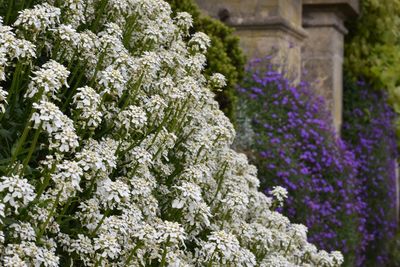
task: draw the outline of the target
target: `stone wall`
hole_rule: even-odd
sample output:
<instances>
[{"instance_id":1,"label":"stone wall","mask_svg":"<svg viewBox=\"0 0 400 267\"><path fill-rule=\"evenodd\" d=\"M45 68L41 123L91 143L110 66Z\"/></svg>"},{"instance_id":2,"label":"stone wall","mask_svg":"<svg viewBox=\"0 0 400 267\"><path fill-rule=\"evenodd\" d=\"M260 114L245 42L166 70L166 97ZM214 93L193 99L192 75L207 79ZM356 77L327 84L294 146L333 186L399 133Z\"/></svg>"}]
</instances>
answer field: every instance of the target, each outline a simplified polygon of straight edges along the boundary
<instances>
[{"instance_id":1,"label":"stone wall","mask_svg":"<svg viewBox=\"0 0 400 267\"><path fill-rule=\"evenodd\" d=\"M300 78L301 63L301 43L307 37L307 33L302 27L302 5L300 0L245 0L221 0L217 1L203 0L197 0L199 6L210 16L221 19L222 21L235 28L237 33L241 39L241 46L249 58L263 57L273 53L275 56L275 61L280 63L285 62L282 66L295 78Z\"/></svg>"},{"instance_id":2,"label":"stone wall","mask_svg":"<svg viewBox=\"0 0 400 267\"><path fill-rule=\"evenodd\" d=\"M271 54L275 54L275 59L292 77L296 81L301 79L317 83L316 92L326 98L334 119L334 124L337 130L340 130L342 119L342 83L343 48L344 36L347 32L343 22L347 19L352 19L356 18L359 8L358 0L217 0L197 0L198 4L205 13L221 20L234 28L241 39L242 47L249 58L263 57Z\"/></svg>"}]
</instances>

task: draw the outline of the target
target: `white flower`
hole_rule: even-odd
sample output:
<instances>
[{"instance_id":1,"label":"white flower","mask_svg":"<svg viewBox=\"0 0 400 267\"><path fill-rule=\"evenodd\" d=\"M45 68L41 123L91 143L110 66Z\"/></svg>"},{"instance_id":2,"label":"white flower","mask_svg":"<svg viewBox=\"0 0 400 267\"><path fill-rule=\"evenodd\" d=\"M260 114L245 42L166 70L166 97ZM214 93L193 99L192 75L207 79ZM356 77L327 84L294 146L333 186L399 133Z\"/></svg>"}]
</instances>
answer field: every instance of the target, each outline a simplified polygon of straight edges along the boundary
<instances>
[{"instance_id":1,"label":"white flower","mask_svg":"<svg viewBox=\"0 0 400 267\"><path fill-rule=\"evenodd\" d=\"M106 94L112 94L110 95L121 97L125 89L126 80L125 80L120 71L113 66L108 66L105 70L100 73L99 83L103 88L101 95Z\"/></svg>"},{"instance_id":2,"label":"white flower","mask_svg":"<svg viewBox=\"0 0 400 267\"><path fill-rule=\"evenodd\" d=\"M94 238L94 249L99 252L99 253L102 257L106 258L108 257L112 259L116 259L121 251L121 248L118 242L118 237L113 234L110 233L106 234L100 234L98 238Z\"/></svg>"},{"instance_id":3,"label":"white flower","mask_svg":"<svg viewBox=\"0 0 400 267\"><path fill-rule=\"evenodd\" d=\"M107 206L111 208L118 207L129 199L130 193L129 186L122 181L121 180L113 181L109 180L111 179L104 179L99 182L97 186L97 190L96 194L98 195L98 198L107 203Z\"/></svg>"},{"instance_id":4,"label":"white flower","mask_svg":"<svg viewBox=\"0 0 400 267\"><path fill-rule=\"evenodd\" d=\"M32 107L38 111L38 113L34 113L31 120L34 121L34 128L38 128L41 123L42 123L42 127L49 133L55 132L56 131L62 126L62 122L60 116L61 118L62 114L58 107L52 103L43 100L39 103L41 104L34 103Z\"/></svg>"},{"instance_id":5,"label":"white flower","mask_svg":"<svg viewBox=\"0 0 400 267\"><path fill-rule=\"evenodd\" d=\"M28 241L35 241L36 239L36 234L34 229L30 223L27 223L22 222L18 223L15 223L11 225L10 226L12 233L13 237L21 240Z\"/></svg>"},{"instance_id":6,"label":"white flower","mask_svg":"<svg viewBox=\"0 0 400 267\"><path fill-rule=\"evenodd\" d=\"M291 263L282 255L276 254L271 254L273 255L269 255L262 261L261 266L264 267L295 267L298 266Z\"/></svg>"},{"instance_id":7,"label":"white flower","mask_svg":"<svg viewBox=\"0 0 400 267\"><path fill-rule=\"evenodd\" d=\"M291 230L293 233L293 237L298 241L302 242L306 240L307 240L307 234L308 230L306 226L299 224L291 224L290 226Z\"/></svg>"},{"instance_id":8,"label":"white flower","mask_svg":"<svg viewBox=\"0 0 400 267\"><path fill-rule=\"evenodd\" d=\"M62 153L72 151L79 146L78 140L72 120L61 112L58 107L54 104L45 100L42 100L38 103L33 103L33 108L36 110L33 114L31 119L34 123L33 128L36 129L40 128L45 131L50 135L49 141L50 143L50 148L53 148Z\"/></svg>"},{"instance_id":9,"label":"white flower","mask_svg":"<svg viewBox=\"0 0 400 267\"><path fill-rule=\"evenodd\" d=\"M142 147L138 146L139 147L134 147L131 151L131 156L134 163L138 163L138 164L146 166L152 164L152 157L150 153Z\"/></svg>"},{"instance_id":10,"label":"white flower","mask_svg":"<svg viewBox=\"0 0 400 267\"><path fill-rule=\"evenodd\" d=\"M10 255L4 256L3 261L4 267L26 267L28 266L24 260L19 257L20 256L13 254L15 255Z\"/></svg>"},{"instance_id":11,"label":"white flower","mask_svg":"<svg viewBox=\"0 0 400 267\"><path fill-rule=\"evenodd\" d=\"M59 22L59 18L61 14L60 9L50 5L46 3L34 6L32 9L27 9L20 11L17 19L14 24L14 26L21 27L25 30L30 32L34 34L45 31L45 30L55 26Z\"/></svg>"},{"instance_id":12,"label":"white flower","mask_svg":"<svg viewBox=\"0 0 400 267\"><path fill-rule=\"evenodd\" d=\"M201 32L198 32L194 34L188 44L195 52L204 52L207 50L211 43L210 38L205 34Z\"/></svg>"},{"instance_id":13,"label":"white flower","mask_svg":"<svg viewBox=\"0 0 400 267\"><path fill-rule=\"evenodd\" d=\"M117 144L115 140L111 139L104 139L99 142L93 139L89 139L82 150L82 151L76 154L77 162L84 171L84 175L85 179L92 180L96 178L102 177L106 177L116 166L116 162L117 158L115 154L117 149Z\"/></svg>"},{"instance_id":14,"label":"white flower","mask_svg":"<svg viewBox=\"0 0 400 267\"><path fill-rule=\"evenodd\" d=\"M219 73L214 73L210 78L210 86L212 86L214 88L219 89L225 87L227 85L225 76Z\"/></svg>"},{"instance_id":15,"label":"white flower","mask_svg":"<svg viewBox=\"0 0 400 267\"><path fill-rule=\"evenodd\" d=\"M186 235L184 230L181 226L180 224L174 222L164 221L163 223L159 225L157 230L159 231L159 238L158 242L171 244L178 245L184 244L185 238L186 240Z\"/></svg>"},{"instance_id":16,"label":"white flower","mask_svg":"<svg viewBox=\"0 0 400 267\"><path fill-rule=\"evenodd\" d=\"M40 92L42 95L42 99L47 99L47 97L54 99L57 99L56 94L63 85L68 87L67 80L70 73L64 66L53 60L46 63L38 70L33 72L35 76L32 80L28 87L25 97L32 98Z\"/></svg>"},{"instance_id":17,"label":"white flower","mask_svg":"<svg viewBox=\"0 0 400 267\"><path fill-rule=\"evenodd\" d=\"M221 263L224 265L236 265L241 266L245 261L249 264L246 266L255 266L255 257L252 253L241 248L239 242L235 236L222 230L223 231L218 231L212 232L208 238L208 242L202 244L201 249L197 252L201 259L207 262L212 262Z\"/></svg>"},{"instance_id":18,"label":"white flower","mask_svg":"<svg viewBox=\"0 0 400 267\"><path fill-rule=\"evenodd\" d=\"M3 246L5 241L5 239L4 232L2 231L0 231L0 245Z\"/></svg>"},{"instance_id":19,"label":"white flower","mask_svg":"<svg viewBox=\"0 0 400 267\"><path fill-rule=\"evenodd\" d=\"M344 260L344 258L341 252L337 251L333 251L332 253L331 251L331 255L335 264L337 265L335 266L341 266L343 264Z\"/></svg>"},{"instance_id":20,"label":"white flower","mask_svg":"<svg viewBox=\"0 0 400 267\"><path fill-rule=\"evenodd\" d=\"M92 243L92 239L87 236L80 234L77 235L78 239L68 242L70 245L69 251L71 252L75 252L78 254L85 254L89 255L93 254L94 250L94 247Z\"/></svg>"},{"instance_id":21,"label":"white flower","mask_svg":"<svg viewBox=\"0 0 400 267\"><path fill-rule=\"evenodd\" d=\"M147 117L145 111L140 107L129 105L126 110L124 110L118 114L118 128L124 128L128 133L133 130L139 130L143 128L146 125L147 121Z\"/></svg>"},{"instance_id":22,"label":"white flower","mask_svg":"<svg viewBox=\"0 0 400 267\"><path fill-rule=\"evenodd\" d=\"M48 0L30 9L21 11L13 27L4 25L0 17L0 82L17 76L16 70L33 70L31 80L10 92L10 82L3 83L0 89L0 111L13 110L5 108L8 95L28 87L23 105L33 102L30 123L40 138L32 156L32 166L26 169L28 180L16 175L0 177L0 220L12 222L7 233L0 232L0 266L56 266L70 260L72 265L98 266L144 266L161 264L163 257L167 266L297 266L341 265L343 258L339 252L327 253L308 243L304 226L291 224L287 217L272 210L276 201L282 202L287 196L287 191L277 186L271 193L274 199L258 191L257 170L248 163L246 157L233 151L230 147L235 137L235 129L220 109L211 90L227 84L222 75L216 73L209 80L203 75L210 39L203 33L195 33L187 43L187 35L193 22L189 13L179 13L172 19L172 10L164 0L70 0L60 1ZM29 206L28 210L18 217L14 211ZM39 60L32 60L37 49L40 54ZM30 136L24 149L33 144Z\"/></svg>"},{"instance_id":23,"label":"white flower","mask_svg":"<svg viewBox=\"0 0 400 267\"><path fill-rule=\"evenodd\" d=\"M14 208L16 212L18 208L26 206L30 202L35 198L34 188L27 180L22 178L17 175L12 175L10 176L4 176L0 177L0 190L4 195L2 202L9 205Z\"/></svg>"},{"instance_id":24,"label":"white flower","mask_svg":"<svg viewBox=\"0 0 400 267\"><path fill-rule=\"evenodd\" d=\"M62 24L63 25L59 25L58 28L55 29L56 34L58 35L61 40L71 43L74 47L78 42L79 40L79 36L75 29L70 25L66 25Z\"/></svg>"},{"instance_id":25,"label":"white flower","mask_svg":"<svg viewBox=\"0 0 400 267\"><path fill-rule=\"evenodd\" d=\"M52 180L57 184L58 183L65 182L69 182L73 188L74 187L76 191L81 191L80 182L83 175L83 171L79 164L73 161L66 160L61 163L57 164L56 168L56 172L51 176Z\"/></svg>"},{"instance_id":26,"label":"white flower","mask_svg":"<svg viewBox=\"0 0 400 267\"><path fill-rule=\"evenodd\" d=\"M280 186L275 186L272 188L274 189L269 192L280 204L288 197L288 193L286 189Z\"/></svg>"},{"instance_id":27,"label":"white flower","mask_svg":"<svg viewBox=\"0 0 400 267\"><path fill-rule=\"evenodd\" d=\"M0 202L0 217L6 217L5 216L5 204ZM1 222L1 218L0 219Z\"/></svg>"},{"instance_id":28,"label":"white flower","mask_svg":"<svg viewBox=\"0 0 400 267\"><path fill-rule=\"evenodd\" d=\"M12 48L12 50L11 55L10 53L11 58L24 59L31 59L36 57L36 46L32 43L29 41L22 39L16 39Z\"/></svg>"},{"instance_id":29,"label":"white flower","mask_svg":"<svg viewBox=\"0 0 400 267\"><path fill-rule=\"evenodd\" d=\"M102 120L102 113L98 110L101 100L100 94L97 94L95 90L87 86L83 87L77 88L77 92L73 98L73 104L75 105L78 112L78 119L80 124L83 129L87 128L93 130L99 126Z\"/></svg>"},{"instance_id":30,"label":"white flower","mask_svg":"<svg viewBox=\"0 0 400 267\"><path fill-rule=\"evenodd\" d=\"M197 202L199 202L202 200L201 193L201 189L198 185L191 183L187 182L183 182L181 186L174 186L179 192L179 197L175 199L172 203L172 207L174 208L181 209L185 204L191 206L189 205L193 205Z\"/></svg>"},{"instance_id":31,"label":"white flower","mask_svg":"<svg viewBox=\"0 0 400 267\"><path fill-rule=\"evenodd\" d=\"M80 24L81 23L85 23L89 20L93 19L94 13L95 11L93 6L94 2L93 0L84 0L86 1L78 0L65 0L61 2L62 7L64 8L65 14L64 14L66 19L71 25L72 27L77 28Z\"/></svg>"},{"instance_id":32,"label":"white flower","mask_svg":"<svg viewBox=\"0 0 400 267\"><path fill-rule=\"evenodd\" d=\"M5 105L3 104L7 104L7 98L8 92L4 90L0 87L0 112L3 113L5 112Z\"/></svg>"},{"instance_id":33,"label":"white flower","mask_svg":"<svg viewBox=\"0 0 400 267\"><path fill-rule=\"evenodd\" d=\"M78 207L80 211L76 214L77 218L79 218L82 224L86 226L89 230L94 230L97 226L103 215L101 214L100 209L100 201L96 198L92 198L90 199L80 203Z\"/></svg>"},{"instance_id":34,"label":"white flower","mask_svg":"<svg viewBox=\"0 0 400 267\"><path fill-rule=\"evenodd\" d=\"M185 12L178 12L175 18L177 26L180 28L183 33L187 34L189 30L193 25L193 19L191 15L189 13Z\"/></svg>"}]
</instances>

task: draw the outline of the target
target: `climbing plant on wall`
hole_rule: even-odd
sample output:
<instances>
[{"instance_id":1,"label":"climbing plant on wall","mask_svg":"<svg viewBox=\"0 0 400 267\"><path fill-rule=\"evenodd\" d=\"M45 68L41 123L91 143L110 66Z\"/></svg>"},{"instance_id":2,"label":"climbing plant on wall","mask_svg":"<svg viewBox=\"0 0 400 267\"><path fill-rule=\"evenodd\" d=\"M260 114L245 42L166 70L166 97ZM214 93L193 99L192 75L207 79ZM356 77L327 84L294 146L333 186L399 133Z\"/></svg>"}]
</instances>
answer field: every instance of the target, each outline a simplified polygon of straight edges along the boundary
<instances>
[{"instance_id":1,"label":"climbing plant on wall","mask_svg":"<svg viewBox=\"0 0 400 267\"><path fill-rule=\"evenodd\" d=\"M361 13L358 20L352 20L348 27L350 31L346 41L345 58L345 70L353 79L357 79L361 77L371 84L376 88L383 88L389 91L389 100L392 104L396 112L400 114L400 35L399 31L400 25L400 0L360 0L361 8ZM398 133L400 129L398 126Z\"/></svg>"},{"instance_id":2,"label":"climbing plant on wall","mask_svg":"<svg viewBox=\"0 0 400 267\"><path fill-rule=\"evenodd\" d=\"M201 14L197 5L191 0L167 0L175 12L182 11L190 13L193 18L193 31L200 31L205 33L211 38L211 45L206 54L207 60L207 65L205 69L205 75L209 76L215 73L221 73L226 77L227 85L222 91L216 91L216 98L225 114L234 122L235 120L234 111L236 106L237 98L235 95L235 85L242 79L244 72L245 58L239 46L239 38L233 35L233 30L224 24L217 20Z\"/></svg>"},{"instance_id":3,"label":"climbing plant on wall","mask_svg":"<svg viewBox=\"0 0 400 267\"><path fill-rule=\"evenodd\" d=\"M362 186L360 195L366 204L364 215L366 226L365 234L367 243L364 266L387 266L389 258L388 252L388 245L393 237L396 229L396 167L397 149L394 122L396 115L393 110L388 104L386 93L381 90L373 90L368 84L360 81L356 83L347 81L344 87L344 104L342 137L355 154L358 162L358 171L357 178Z\"/></svg>"},{"instance_id":4,"label":"climbing plant on wall","mask_svg":"<svg viewBox=\"0 0 400 267\"><path fill-rule=\"evenodd\" d=\"M361 266L365 245L365 232L363 215L364 203L359 197L361 187L357 179L357 168L358 164L353 154L336 134L332 126L332 119L323 99L316 97L310 85L306 83L295 86L267 60L255 60L250 66L243 82L239 89L241 111L238 116L238 122L237 147L248 154L251 162L258 167L261 184L266 193L276 184L283 185L289 192L286 208L281 211L294 221L306 224L309 229L309 240L326 249L341 248L345 255L345 266Z\"/></svg>"}]
</instances>

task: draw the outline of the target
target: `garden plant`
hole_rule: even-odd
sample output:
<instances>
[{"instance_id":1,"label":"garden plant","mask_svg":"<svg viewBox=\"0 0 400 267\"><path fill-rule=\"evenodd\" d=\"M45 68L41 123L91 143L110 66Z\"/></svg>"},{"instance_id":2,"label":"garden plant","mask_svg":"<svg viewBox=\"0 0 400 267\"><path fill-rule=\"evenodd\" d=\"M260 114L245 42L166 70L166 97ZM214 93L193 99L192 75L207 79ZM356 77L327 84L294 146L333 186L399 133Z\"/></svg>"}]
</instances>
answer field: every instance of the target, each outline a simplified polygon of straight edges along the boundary
<instances>
[{"instance_id":1,"label":"garden plant","mask_svg":"<svg viewBox=\"0 0 400 267\"><path fill-rule=\"evenodd\" d=\"M354 83L349 80L345 83L344 98L344 112L342 137L355 154L358 164L358 172L357 176L361 186L361 196L366 204L364 215L366 223L366 230L365 235L368 241L363 266L387 266L390 258L388 254L390 244L396 231L397 223L396 169L398 153L397 151L395 122L396 114L388 104L387 95L384 90L375 90L365 82L361 81Z\"/></svg>"},{"instance_id":2,"label":"garden plant","mask_svg":"<svg viewBox=\"0 0 400 267\"><path fill-rule=\"evenodd\" d=\"M210 46L205 54L207 59L207 63L204 70L205 77L209 77L214 73L220 73L225 76L227 85L223 88L214 91L216 98L220 105L220 109L226 114L235 125L236 123L236 110L237 102L236 87L237 83L243 79L246 59L239 45L239 38L233 34L233 30L223 23L206 15L201 14L200 9L193 0L167 0L174 12L186 12L192 15L193 21L193 26L190 31L192 33L199 31L206 33L210 38Z\"/></svg>"},{"instance_id":3,"label":"garden plant","mask_svg":"<svg viewBox=\"0 0 400 267\"><path fill-rule=\"evenodd\" d=\"M365 224L365 203L361 196L361 187L357 175L358 163L354 155L337 135L332 125L332 119L323 99L316 96L309 84L302 82L296 87L292 81L287 79L285 74L278 71L278 66L272 64L270 57L254 60L249 66L244 82L238 89L241 101L240 107L237 146L249 155L250 160L258 167L261 187L266 194L274 185L279 184L287 188L289 195L286 205L282 212L295 222L303 222L309 229L309 240L319 246L329 250L340 248L345 255L345 266L361 265L367 242Z\"/></svg>"},{"instance_id":4,"label":"garden plant","mask_svg":"<svg viewBox=\"0 0 400 267\"><path fill-rule=\"evenodd\" d=\"M388 97L390 102L397 113L400 113L400 78L399 74L400 70L400 36L398 30L400 26L400 0L362 0L360 3L360 14L358 20L352 20L347 26L350 31L346 38L345 47L345 72L355 84L358 79L366 80L374 89L381 89L388 92ZM399 135L400 133L400 122L397 118L397 129Z\"/></svg>"},{"instance_id":5,"label":"garden plant","mask_svg":"<svg viewBox=\"0 0 400 267\"><path fill-rule=\"evenodd\" d=\"M236 134L232 125L219 107L211 90L225 86L223 74L212 74L208 80L202 73L206 62L205 54L211 40L202 32L189 35L192 19L188 13L179 12L173 18L170 6L162 0L42 0L1 0L0 5L0 126L0 266L266 266L339 266L343 261L342 253L319 250L307 241L307 227L294 223L275 210L284 200L288 192L279 186L271 188L271 198L258 191L257 169L248 163L246 157L229 148Z\"/></svg>"}]
</instances>

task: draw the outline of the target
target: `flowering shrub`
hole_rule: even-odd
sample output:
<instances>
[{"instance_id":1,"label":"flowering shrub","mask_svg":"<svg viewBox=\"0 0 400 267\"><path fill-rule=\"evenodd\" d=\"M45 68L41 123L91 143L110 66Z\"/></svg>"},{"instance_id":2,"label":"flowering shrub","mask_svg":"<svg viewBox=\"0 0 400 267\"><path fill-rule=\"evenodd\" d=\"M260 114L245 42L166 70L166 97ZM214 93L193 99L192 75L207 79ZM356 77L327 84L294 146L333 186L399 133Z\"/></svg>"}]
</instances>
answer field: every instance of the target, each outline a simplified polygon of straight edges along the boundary
<instances>
[{"instance_id":1,"label":"flowering shrub","mask_svg":"<svg viewBox=\"0 0 400 267\"><path fill-rule=\"evenodd\" d=\"M397 154L396 135L396 131L394 123L396 117L394 111L388 106L386 94L373 90L363 82L359 82L357 86L347 81L344 92L344 121L342 133L343 137L355 153L359 163L359 169L358 177L362 186L362 197L367 204L364 215L366 222L368 245L365 253L368 266L386 266L388 258L387 251L387 246L390 240L394 235L397 223L396 214L396 163Z\"/></svg>"},{"instance_id":2,"label":"flowering shrub","mask_svg":"<svg viewBox=\"0 0 400 267\"><path fill-rule=\"evenodd\" d=\"M232 29L216 19L201 14L200 9L193 0L167 0L173 10L180 12L184 11L192 15L193 19L193 26L192 31L200 31L206 33L210 38L211 44L206 54L207 60L207 65L204 71L205 76L208 77L217 72L223 74L226 78L227 85L221 90L215 90L216 98L220 105L220 107L235 125L236 120L235 115L235 109L237 105L236 85L243 77L244 73L245 57L239 45L239 38L233 34L233 29Z\"/></svg>"},{"instance_id":3,"label":"flowering shrub","mask_svg":"<svg viewBox=\"0 0 400 267\"><path fill-rule=\"evenodd\" d=\"M400 114L400 81L398 73L400 72L400 54L399 50L400 36L397 31L400 26L400 0L364 0L360 2L360 14L358 20L350 20L347 26L351 32L346 36L345 49L345 72L355 80L361 77L376 88L381 88L388 92L388 98L396 113ZM400 120L397 118L397 133L400 137Z\"/></svg>"},{"instance_id":4,"label":"flowering shrub","mask_svg":"<svg viewBox=\"0 0 400 267\"><path fill-rule=\"evenodd\" d=\"M191 25L190 14L180 13L172 19L170 5L158 0L136 0L40 1L34 6L31 1L5 1L7 14L0 24L1 129L0 134L0 266L279 266L338 266L344 260L339 252L320 251L306 240L307 229L303 225L291 224L287 218L272 209L280 205L287 192L278 186L272 192L276 199L267 197L257 190L259 184L254 166L248 164L246 157L229 148L235 134L231 124L219 109L209 88L224 84L223 76L216 74L209 81L202 75L209 38L203 33L195 33L187 43L183 40Z\"/></svg>"},{"instance_id":5,"label":"flowering shrub","mask_svg":"<svg viewBox=\"0 0 400 267\"><path fill-rule=\"evenodd\" d=\"M326 249L342 249L345 253L346 265L353 266L356 258L363 251L365 244L361 242L364 231L364 221L359 218L364 208L364 204L359 197L360 190L356 177L357 163L353 155L336 135L332 127L331 119L322 99L315 97L307 84L303 83L296 87L280 73L276 71L274 66L269 64L269 60L255 60L249 67L248 74L239 90L242 97L242 104L247 110L247 114L239 118L247 127L240 127L238 146L248 152L252 160L258 167L262 187L267 193L274 184L280 184L287 188L289 192L286 208L282 211L292 220L305 223L310 232L309 240ZM248 136L243 140L242 136Z\"/></svg>"}]
</instances>

